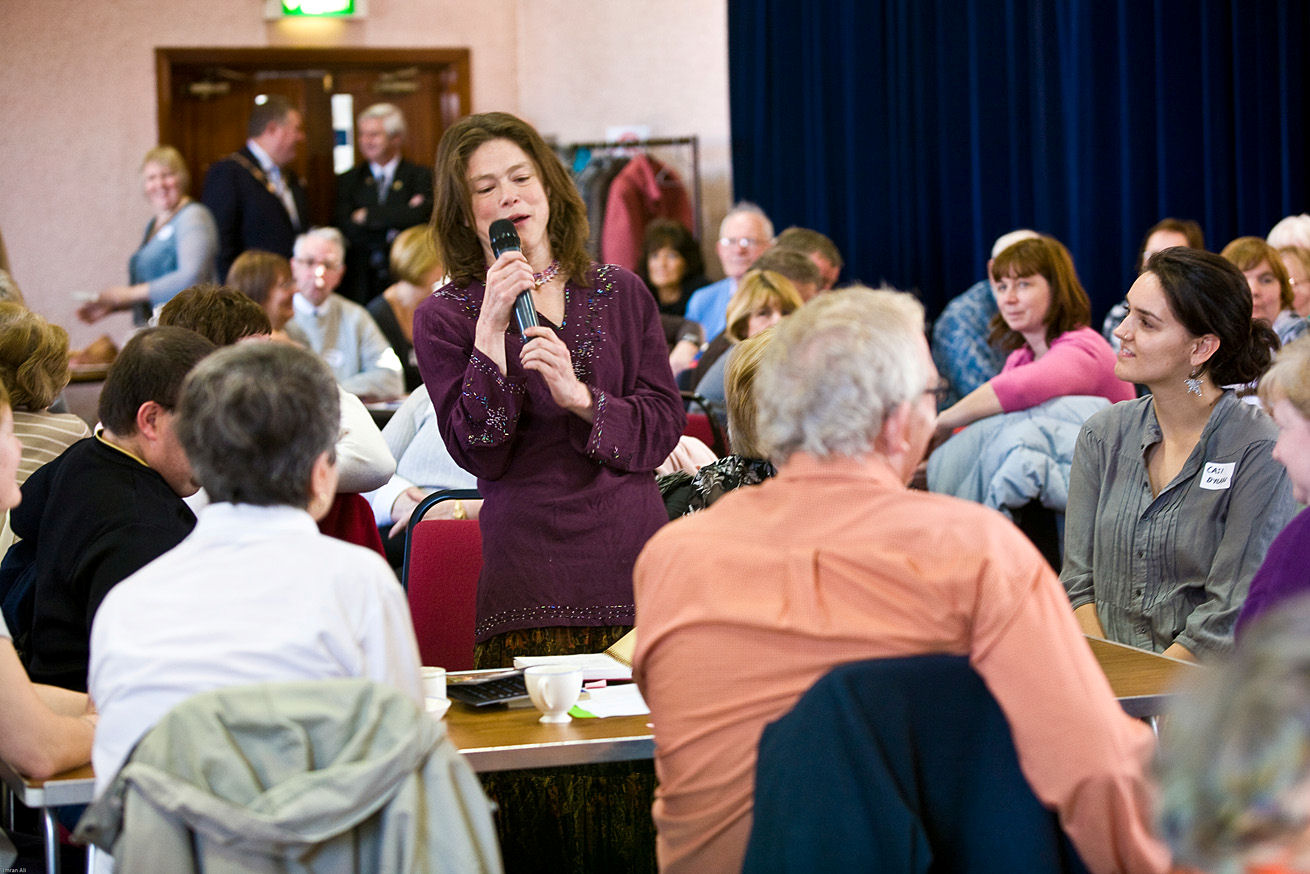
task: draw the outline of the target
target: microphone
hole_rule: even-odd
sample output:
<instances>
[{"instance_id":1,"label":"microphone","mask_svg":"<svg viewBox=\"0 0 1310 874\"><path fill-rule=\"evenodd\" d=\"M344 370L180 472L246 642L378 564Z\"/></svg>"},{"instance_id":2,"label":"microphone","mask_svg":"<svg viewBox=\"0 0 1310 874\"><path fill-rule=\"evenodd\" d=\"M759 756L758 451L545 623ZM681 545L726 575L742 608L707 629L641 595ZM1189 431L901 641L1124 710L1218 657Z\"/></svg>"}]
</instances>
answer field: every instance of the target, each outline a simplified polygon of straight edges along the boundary
<instances>
[{"instance_id":1,"label":"microphone","mask_svg":"<svg viewBox=\"0 0 1310 874\"><path fill-rule=\"evenodd\" d=\"M521 251L520 239L512 222L506 219L500 219L493 222L489 229L489 241L494 257L499 258L505 251ZM539 324L531 295L531 289L524 289L516 298L513 309L515 319L521 334L529 327L535 327Z\"/></svg>"}]
</instances>

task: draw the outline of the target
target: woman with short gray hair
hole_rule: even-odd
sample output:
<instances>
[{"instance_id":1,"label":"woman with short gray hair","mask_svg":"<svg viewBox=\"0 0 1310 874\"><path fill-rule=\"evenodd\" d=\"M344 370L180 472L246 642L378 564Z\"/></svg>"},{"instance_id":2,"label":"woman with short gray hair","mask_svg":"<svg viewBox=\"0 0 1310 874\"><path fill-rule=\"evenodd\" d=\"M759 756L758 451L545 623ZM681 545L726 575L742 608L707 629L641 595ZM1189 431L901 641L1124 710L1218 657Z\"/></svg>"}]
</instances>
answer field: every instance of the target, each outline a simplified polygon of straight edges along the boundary
<instances>
[{"instance_id":1,"label":"woman with short gray hair","mask_svg":"<svg viewBox=\"0 0 1310 874\"><path fill-rule=\"evenodd\" d=\"M338 388L326 365L307 350L275 342L247 341L213 353L187 376L172 421L195 476L214 502L201 509L194 531L173 549L114 587L98 609L92 629L88 684L101 716L92 752L99 790L106 787L141 736L175 705L198 692L251 683L362 677L394 686L422 704L418 653L406 600L391 570L376 552L322 535L314 523L330 508L337 488L335 444L340 423Z\"/></svg>"}]
</instances>

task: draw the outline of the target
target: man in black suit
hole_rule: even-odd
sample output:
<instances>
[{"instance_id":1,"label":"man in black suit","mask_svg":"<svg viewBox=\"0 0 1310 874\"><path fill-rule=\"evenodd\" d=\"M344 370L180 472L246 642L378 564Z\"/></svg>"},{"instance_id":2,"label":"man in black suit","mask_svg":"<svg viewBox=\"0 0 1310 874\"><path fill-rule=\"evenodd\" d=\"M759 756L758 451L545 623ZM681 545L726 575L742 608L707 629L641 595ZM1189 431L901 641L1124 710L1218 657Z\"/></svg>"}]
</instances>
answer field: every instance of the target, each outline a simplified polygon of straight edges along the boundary
<instances>
[{"instance_id":1,"label":"man in black suit","mask_svg":"<svg viewBox=\"0 0 1310 874\"><path fill-rule=\"evenodd\" d=\"M364 305L384 291L391 281L389 266L389 247L400 230L429 221L432 209L433 175L431 168L406 161L400 154L406 130L403 115L395 105L383 103L368 107L357 119L357 139L359 150L365 161L337 177L336 224L348 241L346 273L339 293Z\"/></svg>"},{"instance_id":2,"label":"man in black suit","mask_svg":"<svg viewBox=\"0 0 1310 874\"><path fill-rule=\"evenodd\" d=\"M286 97L270 95L254 107L248 123L248 139L244 147L211 165L205 176L202 199L213 215L218 227L220 243L216 270L221 281L238 255L249 249L265 250L291 258L295 237L310 223L303 186L294 172L285 168L294 160L297 148L305 139L302 115Z\"/></svg>"}]
</instances>

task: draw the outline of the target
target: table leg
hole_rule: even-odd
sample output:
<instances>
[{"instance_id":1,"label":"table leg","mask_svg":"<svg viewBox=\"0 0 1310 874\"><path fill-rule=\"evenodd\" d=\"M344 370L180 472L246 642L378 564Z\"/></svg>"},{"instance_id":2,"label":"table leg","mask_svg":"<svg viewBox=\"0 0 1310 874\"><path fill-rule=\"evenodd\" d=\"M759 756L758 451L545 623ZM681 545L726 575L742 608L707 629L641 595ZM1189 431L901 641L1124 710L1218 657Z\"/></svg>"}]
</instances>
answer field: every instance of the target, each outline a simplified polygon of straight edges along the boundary
<instances>
[{"instance_id":1,"label":"table leg","mask_svg":"<svg viewBox=\"0 0 1310 874\"><path fill-rule=\"evenodd\" d=\"M48 874L59 874L60 868L59 824L56 815L55 808L45 807L42 810L46 865Z\"/></svg>"}]
</instances>

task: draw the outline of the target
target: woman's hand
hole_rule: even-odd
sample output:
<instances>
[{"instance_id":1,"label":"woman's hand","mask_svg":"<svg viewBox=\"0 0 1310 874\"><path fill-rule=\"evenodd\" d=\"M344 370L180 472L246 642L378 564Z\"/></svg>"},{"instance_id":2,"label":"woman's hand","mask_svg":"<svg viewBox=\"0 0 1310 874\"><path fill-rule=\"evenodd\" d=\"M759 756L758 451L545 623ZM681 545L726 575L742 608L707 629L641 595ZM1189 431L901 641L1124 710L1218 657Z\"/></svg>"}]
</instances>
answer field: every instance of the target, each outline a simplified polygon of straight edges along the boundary
<instances>
[{"instance_id":1,"label":"woman's hand","mask_svg":"<svg viewBox=\"0 0 1310 874\"><path fill-rule=\"evenodd\" d=\"M507 372L504 347L504 335L508 327L514 303L520 293L534 287L533 272L526 258L519 251L506 251L500 256L488 271L482 304L475 331L475 347L495 363L503 375Z\"/></svg>"},{"instance_id":2,"label":"woman's hand","mask_svg":"<svg viewBox=\"0 0 1310 874\"><path fill-rule=\"evenodd\" d=\"M93 324L115 311L129 308L134 304L148 300L148 284L140 284L131 286L111 286L98 293L93 299L83 304L77 311L78 318L88 324Z\"/></svg>"},{"instance_id":3,"label":"woman's hand","mask_svg":"<svg viewBox=\"0 0 1310 874\"><path fill-rule=\"evenodd\" d=\"M520 362L525 370L539 373L545 381L556 404L589 422L594 421L594 400L588 387L578 380L574 372L570 353L567 347L550 328L542 326L529 327L525 333L530 339L520 354Z\"/></svg>"}]
</instances>

